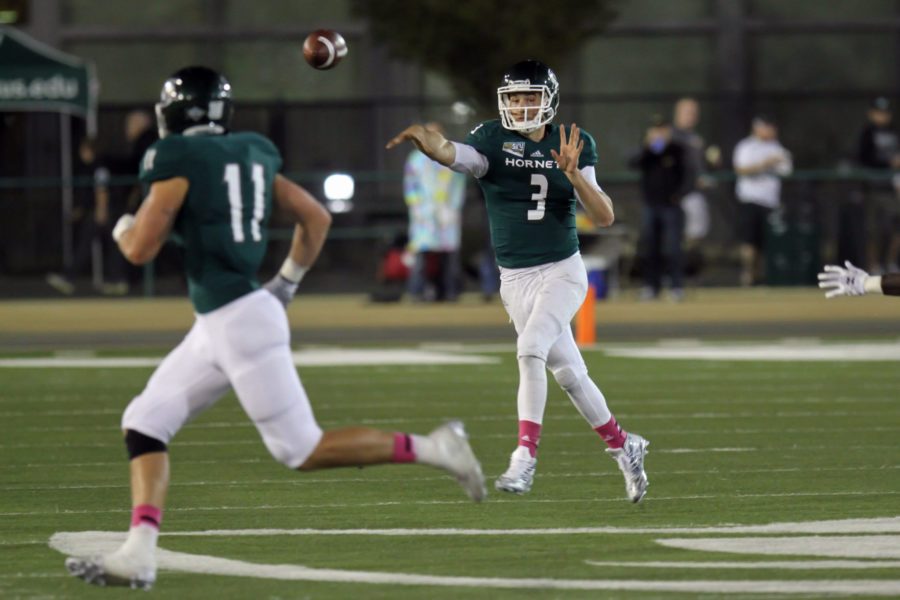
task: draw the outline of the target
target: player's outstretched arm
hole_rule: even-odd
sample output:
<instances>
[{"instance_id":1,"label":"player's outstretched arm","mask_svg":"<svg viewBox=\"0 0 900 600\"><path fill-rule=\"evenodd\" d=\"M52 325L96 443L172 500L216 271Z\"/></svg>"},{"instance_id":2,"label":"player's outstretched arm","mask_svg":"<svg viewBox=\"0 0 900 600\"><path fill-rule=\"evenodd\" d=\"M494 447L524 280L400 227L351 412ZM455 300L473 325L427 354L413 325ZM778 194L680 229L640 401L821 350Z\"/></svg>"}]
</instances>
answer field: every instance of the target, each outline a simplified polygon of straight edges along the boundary
<instances>
[{"instance_id":1,"label":"player's outstretched arm","mask_svg":"<svg viewBox=\"0 0 900 600\"><path fill-rule=\"evenodd\" d=\"M878 294L889 293L883 287L883 278L879 276L871 276L866 271L855 266L849 261L845 261L845 266L833 265L826 265L822 272L818 274L819 287L826 291L825 295L828 299L840 296L858 296L868 294ZM888 275L891 295L900 295L900 286L896 285L896 278Z\"/></svg>"},{"instance_id":2,"label":"player's outstretched arm","mask_svg":"<svg viewBox=\"0 0 900 600\"><path fill-rule=\"evenodd\" d=\"M290 251L277 275L263 286L274 295L286 306L293 297L300 281L319 255L326 239L332 220L331 215L308 191L279 174L275 178L273 185L273 195L276 207L295 223L295 227Z\"/></svg>"},{"instance_id":3,"label":"player's outstretched arm","mask_svg":"<svg viewBox=\"0 0 900 600\"><path fill-rule=\"evenodd\" d=\"M900 273L891 273L882 276L880 284L883 295L900 296Z\"/></svg>"},{"instance_id":4,"label":"player's outstretched arm","mask_svg":"<svg viewBox=\"0 0 900 600\"><path fill-rule=\"evenodd\" d=\"M126 259L136 265L144 264L155 258L170 233L176 217L183 203L189 188L188 179L181 177L176 177L171 179L154 182L136 215L126 214L119 218L113 230L112 235Z\"/></svg>"},{"instance_id":5,"label":"player's outstretched arm","mask_svg":"<svg viewBox=\"0 0 900 600\"><path fill-rule=\"evenodd\" d=\"M386 149L390 149L406 141L410 141L422 152L427 156L443 165L448 167L454 163L456 156L456 150L452 143L445 138L440 132L428 129L421 125L412 125L406 129L387 143Z\"/></svg>"}]
</instances>

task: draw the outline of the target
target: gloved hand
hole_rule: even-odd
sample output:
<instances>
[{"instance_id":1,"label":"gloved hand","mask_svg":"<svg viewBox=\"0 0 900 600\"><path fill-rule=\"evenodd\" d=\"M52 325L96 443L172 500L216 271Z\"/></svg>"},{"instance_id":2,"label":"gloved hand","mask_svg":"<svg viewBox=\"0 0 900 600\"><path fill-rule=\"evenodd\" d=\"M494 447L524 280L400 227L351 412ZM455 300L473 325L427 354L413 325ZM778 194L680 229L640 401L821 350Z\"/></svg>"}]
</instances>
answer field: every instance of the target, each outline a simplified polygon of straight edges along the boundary
<instances>
[{"instance_id":1,"label":"gloved hand","mask_svg":"<svg viewBox=\"0 0 900 600\"><path fill-rule=\"evenodd\" d=\"M296 292L299 283L305 275L307 268L295 263L289 255L285 260L278 274L265 284L262 287L272 293L286 308Z\"/></svg>"},{"instance_id":2,"label":"gloved hand","mask_svg":"<svg viewBox=\"0 0 900 600\"><path fill-rule=\"evenodd\" d=\"M845 261L845 268L835 265L826 265L823 272L818 274L819 288L826 290L825 298L829 299L840 296L857 296L866 294L866 280L870 277L867 272L855 266L849 261Z\"/></svg>"},{"instance_id":3,"label":"gloved hand","mask_svg":"<svg viewBox=\"0 0 900 600\"><path fill-rule=\"evenodd\" d=\"M279 273L263 285L263 288L273 294L285 307L289 304L297 290L299 282L292 282Z\"/></svg>"},{"instance_id":4,"label":"gloved hand","mask_svg":"<svg viewBox=\"0 0 900 600\"><path fill-rule=\"evenodd\" d=\"M118 243L124 232L133 226L135 219L134 215L126 213L119 217L113 229L112 234L113 239Z\"/></svg>"}]
</instances>

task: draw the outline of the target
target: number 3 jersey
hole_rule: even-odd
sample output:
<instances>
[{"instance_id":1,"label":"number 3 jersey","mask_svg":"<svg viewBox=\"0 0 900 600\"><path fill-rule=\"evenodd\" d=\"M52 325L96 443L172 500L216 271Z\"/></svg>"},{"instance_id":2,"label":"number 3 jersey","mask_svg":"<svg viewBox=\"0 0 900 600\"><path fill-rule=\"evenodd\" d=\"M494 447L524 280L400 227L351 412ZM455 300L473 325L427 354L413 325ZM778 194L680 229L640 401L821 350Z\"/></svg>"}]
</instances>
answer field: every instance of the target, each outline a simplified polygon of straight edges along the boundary
<instances>
[{"instance_id":1,"label":"number 3 jersey","mask_svg":"<svg viewBox=\"0 0 900 600\"><path fill-rule=\"evenodd\" d=\"M279 152L267 138L256 133L245 132L223 135L169 136L158 141L146 151L141 164L140 180L146 184L178 177L185 177L189 183L188 191L173 227L174 240L183 246L185 267L190 297L197 313L210 312L260 287L256 277L266 250L266 224L272 211L272 183L282 164Z\"/></svg>"},{"instance_id":2,"label":"number 3 jersey","mask_svg":"<svg viewBox=\"0 0 900 600\"><path fill-rule=\"evenodd\" d=\"M469 133L464 142L489 159L489 170L478 181L484 195L490 224L491 236L497 262L501 267L518 268L560 261L579 251L575 222L576 199L573 186L557 165L550 152L551 148L559 152L560 134L558 125L548 123L544 138L537 143L515 132L504 128L498 119L479 124ZM578 168L595 165L597 158L595 142L590 135L582 130L581 135L584 145L580 155Z\"/></svg>"}]
</instances>

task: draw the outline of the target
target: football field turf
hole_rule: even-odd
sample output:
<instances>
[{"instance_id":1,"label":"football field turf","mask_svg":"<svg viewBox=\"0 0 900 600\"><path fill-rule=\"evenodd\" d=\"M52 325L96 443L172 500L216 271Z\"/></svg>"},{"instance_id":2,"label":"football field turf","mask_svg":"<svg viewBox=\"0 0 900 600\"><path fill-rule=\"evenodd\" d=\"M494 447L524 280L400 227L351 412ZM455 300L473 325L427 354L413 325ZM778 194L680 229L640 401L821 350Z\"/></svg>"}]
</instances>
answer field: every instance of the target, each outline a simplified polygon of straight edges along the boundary
<instances>
[{"instance_id":1,"label":"football field turf","mask_svg":"<svg viewBox=\"0 0 900 600\"><path fill-rule=\"evenodd\" d=\"M673 360L618 356L599 350L584 353L589 367L622 425L650 439L648 496L637 506L625 500L623 478L601 443L552 380L533 492L520 497L493 491L493 479L505 469L516 438L515 391L518 374L513 348L467 347L462 354L486 359L470 364L388 364L298 367L320 423L325 429L360 424L391 430L426 432L449 418L463 419L489 482L487 501L474 505L448 475L413 464L295 474L272 460L232 394L188 426L171 443L172 484L163 521L159 580L151 593L160 598L528 598L865 597L900 595L900 380L895 361ZM60 548L107 548L126 529L130 517L127 460L118 427L122 408L147 380L151 366L100 366L88 360L41 366L3 366L0 378L0 598L119 598L137 591L93 588L65 574Z\"/></svg>"}]
</instances>

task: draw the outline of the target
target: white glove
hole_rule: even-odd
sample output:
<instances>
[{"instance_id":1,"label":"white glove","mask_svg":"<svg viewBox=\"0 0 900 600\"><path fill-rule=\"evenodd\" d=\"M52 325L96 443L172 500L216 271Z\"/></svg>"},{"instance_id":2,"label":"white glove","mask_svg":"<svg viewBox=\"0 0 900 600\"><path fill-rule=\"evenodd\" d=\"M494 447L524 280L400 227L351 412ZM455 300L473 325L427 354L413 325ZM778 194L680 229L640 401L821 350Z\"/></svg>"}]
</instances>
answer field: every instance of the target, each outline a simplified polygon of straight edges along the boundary
<instances>
[{"instance_id":1,"label":"white glove","mask_svg":"<svg viewBox=\"0 0 900 600\"><path fill-rule=\"evenodd\" d=\"M286 307L290 302L295 294L299 284L308 269L296 263L289 256L284 262L278 274L262 286L271 293Z\"/></svg>"},{"instance_id":2,"label":"white glove","mask_svg":"<svg viewBox=\"0 0 900 600\"><path fill-rule=\"evenodd\" d=\"M126 213L121 216L117 221L113 229L112 234L113 239L118 243L122 235L133 226L135 219L134 215Z\"/></svg>"},{"instance_id":3,"label":"white glove","mask_svg":"<svg viewBox=\"0 0 900 600\"><path fill-rule=\"evenodd\" d=\"M286 307L290 302L295 294L298 287L298 282L292 282L286 279L279 273L262 286L271 293Z\"/></svg>"},{"instance_id":4,"label":"white glove","mask_svg":"<svg viewBox=\"0 0 900 600\"><path fill-rule=\"evenodd\" d=\"M845 261L845 268L835 265L826 265L823 272L818 274L819 288L826 290L825 297L829 299L839 296L855 296L864 295L869 291L866 284L870 277L867 272L855 266L849 261Z\"/></svg>"}]
</instances>

